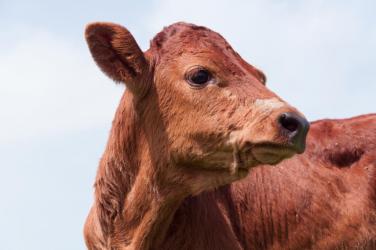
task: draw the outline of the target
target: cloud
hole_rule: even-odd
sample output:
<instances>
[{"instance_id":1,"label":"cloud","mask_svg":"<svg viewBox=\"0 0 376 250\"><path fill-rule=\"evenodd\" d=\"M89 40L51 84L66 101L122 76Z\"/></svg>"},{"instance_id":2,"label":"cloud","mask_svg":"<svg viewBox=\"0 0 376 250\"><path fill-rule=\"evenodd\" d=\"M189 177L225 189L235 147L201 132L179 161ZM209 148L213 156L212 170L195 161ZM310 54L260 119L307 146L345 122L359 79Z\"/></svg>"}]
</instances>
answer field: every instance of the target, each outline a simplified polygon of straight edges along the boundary
<instances>
[{"instance_id":1,"label":"cloud","mask_svg":"<svg viewBox=\"0 0 376 250\"><path fill-rule=\"evenodd\" d=\"M376 87L373 68L376 62L376 52L373 47L376 42L376 31L371 24L374 19L369 10L374 3L365 1L362 5L354 1L347 2L307 1L303 2L271 1L204 1L194 0L187 2L164 0L155 5L155 12L149 18L150 29L156 32L164 26L177 21L186 21L207 26L222 34L245 59L265 71L268 77L268 86L278 94L293 105L297 107L311 119L347 117L375 111L376 102L372 93L376 93Z\"/></svg>"},{"instance_id":2,"label":"cloud","mask_svg":"<svg viewBox=\"0 0 376 250\"><path fill-rule=\"evenodd\" d=\"M69 41L47 32L36 31L28 32L28 36L17 42L10 48L2 53L0 60L0 74L2 78L0 86L0 114L1 118L0 131L1 144L17 140L24 140L30 137L75 131L82 129L102 126L111 122L114 110L123 91L121 86L117 86L103 75L95 65L88 52L83 46L76 46Z\"/></svg>"},{"instance_id":3,"label":"cloud","mask_svg":"<svg viewBox=\"0 0 376 250\"><path fill-rule=\"evenodd\" d=\"M0 239L5 249L49 249L64 235L66 240L54 248L59 249L84 249L82 230L83 224L92 200L92 186L97 165L104 146L114 112L124 88L116 85L102 74L91 58L82 37L80 46L56 34L44 30L20 28L19 32L13 30L5 34L14 40L6 45L0 56L0 150L2 154L0 193L3 204L0 209L0 220L5 226L0 231Z\"/></svg>"}]
</instances>

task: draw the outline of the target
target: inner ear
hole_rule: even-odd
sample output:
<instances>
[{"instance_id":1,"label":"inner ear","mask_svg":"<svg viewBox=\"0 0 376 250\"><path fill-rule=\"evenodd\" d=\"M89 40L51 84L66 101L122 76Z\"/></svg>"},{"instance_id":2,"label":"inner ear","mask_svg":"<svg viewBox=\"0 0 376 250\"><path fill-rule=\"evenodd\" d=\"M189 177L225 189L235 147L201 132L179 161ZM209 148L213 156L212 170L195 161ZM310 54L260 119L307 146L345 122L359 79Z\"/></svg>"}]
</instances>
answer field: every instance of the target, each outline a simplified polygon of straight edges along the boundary
<instances>
[{"instance_id":1,"label":"inner ear","mask_svg":"<svg viewBox=\"0 0 376 250\"><path fill-rule=\"evenodd\" d=\"M116 24L99 22L90 24L86 27L85 35L90 51L95 61L104 73L116 82L124 82L131 89L137 88L136 83L142 76L148 72L148 66L146 58L132 35L128 30L121 26Z\"/></svg>"}]
</instances>

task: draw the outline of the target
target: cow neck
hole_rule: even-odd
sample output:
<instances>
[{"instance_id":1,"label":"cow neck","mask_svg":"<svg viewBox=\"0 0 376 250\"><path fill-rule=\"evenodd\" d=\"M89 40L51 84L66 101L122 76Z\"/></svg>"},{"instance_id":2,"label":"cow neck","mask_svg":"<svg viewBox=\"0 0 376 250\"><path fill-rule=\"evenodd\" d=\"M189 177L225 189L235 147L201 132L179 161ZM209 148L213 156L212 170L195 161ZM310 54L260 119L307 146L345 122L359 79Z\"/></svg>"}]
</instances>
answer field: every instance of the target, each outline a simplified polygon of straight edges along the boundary
<instances>
[{"instance_id":1,"label":"cow neck","mask_svg":"<svg viewBox=\"0 0 376 250\"><path fill-rule=\"evenodd\" d=\"M148 249L157 247L163 240L175 213L187 194L173 184L169 184L168 178L163 170L169 168L166 160L161 156L157 159L150 149L150 145L156 143L144 132L145 128L139 126L131 101L127 100L125 105L120 105L116 113L106 150L100 164L95 185L98 215L104 237L107 239L109 246L121 249ZM154 140L161 140L160 137ZM123 98L128 98L125 94Z\"/></svg>"},{"instance_id":2,"label":"cow neck","mask_svg":"<svg viewBox=\"0 0 376 250\"><path fill-rule=\"evenodd\" d=\"M182 202L184 197L181 193L172 191L177 189L172 187L168 188L160 186L153 181L152 177L139 174L126 198L122 215L122 219L118 222L119 230L114 236L114 244L120 246L129 245L130 249L148 249L155 248L162 243L176 211ZM141 166L140 172L147 172L148 165Z\"/></svg>"}]
</instances>

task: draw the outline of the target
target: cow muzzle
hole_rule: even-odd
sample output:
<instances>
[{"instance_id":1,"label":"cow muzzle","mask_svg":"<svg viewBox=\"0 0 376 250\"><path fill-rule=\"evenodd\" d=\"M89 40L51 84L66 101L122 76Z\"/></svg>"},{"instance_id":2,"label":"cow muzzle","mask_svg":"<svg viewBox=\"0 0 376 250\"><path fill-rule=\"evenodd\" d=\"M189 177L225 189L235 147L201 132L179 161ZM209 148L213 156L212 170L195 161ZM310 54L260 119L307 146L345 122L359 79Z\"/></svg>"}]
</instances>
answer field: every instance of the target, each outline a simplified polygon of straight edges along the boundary
<instances>
[{"instance_id":1,"label":"cow muzzle","mask_svg":"<svg viewBox=\"0 0 376 250\"><path fill-rule=\"evenodd\" d=\"M288 139L289 146L295 149L298 154L300 154L304 152L306 145L306 139L309 128L309 122L305 118L300 115L296 113L291 112L287 112L282 114L278 117L278 121L280 125L282 132Z\"/></svg>"}]
</instances>

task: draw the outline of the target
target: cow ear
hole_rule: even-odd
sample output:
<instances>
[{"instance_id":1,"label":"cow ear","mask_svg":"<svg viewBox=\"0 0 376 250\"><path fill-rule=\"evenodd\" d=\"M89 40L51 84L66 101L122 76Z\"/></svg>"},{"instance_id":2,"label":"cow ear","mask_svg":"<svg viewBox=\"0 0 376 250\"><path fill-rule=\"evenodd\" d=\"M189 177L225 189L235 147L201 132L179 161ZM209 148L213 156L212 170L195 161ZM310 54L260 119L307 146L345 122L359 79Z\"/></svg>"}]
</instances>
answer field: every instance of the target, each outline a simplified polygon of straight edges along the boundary
<instances>
[{"instance_id":1,"label":"cow ear","mask_svg":"<svg viewBox=\"0 0 376 250\"><path fill-rule=\"evenodd\" d=\"M136 81L140 79L145 74L147 74L148 66L146 58L130 32L122 26L116 24L99 22L90 24L86 28L85 35L90 51L94 59L97 64L105 74L117 82L124 82L131 90L135 88L137 84Z\"/></svg>"}]
</instances>

